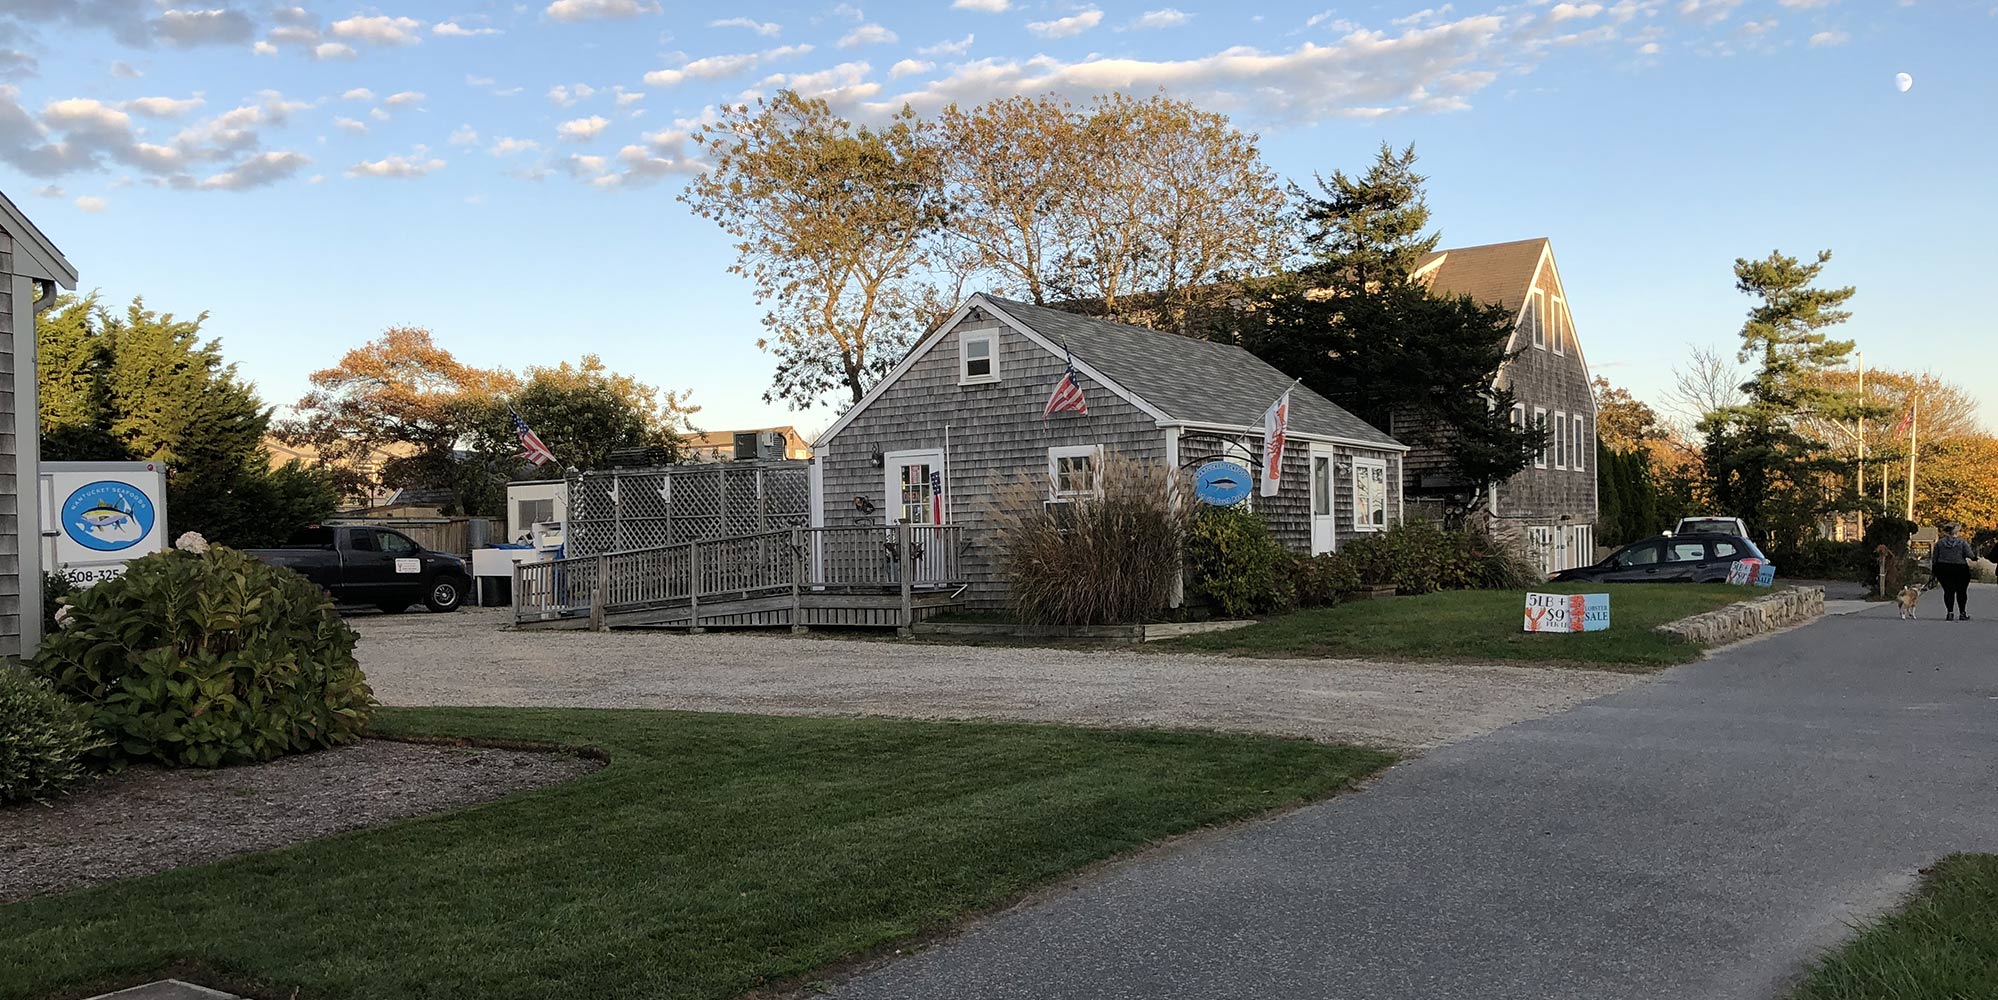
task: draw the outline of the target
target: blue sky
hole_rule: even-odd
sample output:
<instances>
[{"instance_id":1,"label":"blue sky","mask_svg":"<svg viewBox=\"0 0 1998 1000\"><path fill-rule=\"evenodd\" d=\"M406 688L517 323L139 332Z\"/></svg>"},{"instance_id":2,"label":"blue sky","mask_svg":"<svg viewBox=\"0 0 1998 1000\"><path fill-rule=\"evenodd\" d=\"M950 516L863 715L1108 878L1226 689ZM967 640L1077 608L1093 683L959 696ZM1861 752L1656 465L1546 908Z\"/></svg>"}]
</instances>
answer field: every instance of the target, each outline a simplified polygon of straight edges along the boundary
<instances>
[{"instance_id":1,"label":"blue sky","mask_svg":"<svg viewBox=\"0 0 1998 1000\"><path fill-rule=\"evenodd\" d=\"M60 245L92 288L182 314L209 311L211 331L272 404L294 402L311 372L390 325L422 325L468 362L519 367L595 354L664 387L691 390L704 427L831 422L827 408L794 415L760 401L773 364L754 347L760 313L720 234L674 199L699 160L685 136L716 105L789 85L862 117L909 102L921 110L1015 93L1167 92L1225 112L1261 135L1266 159L1283 176L1363 166L1380 141L1417 144L1446 246L1551 236L1586 353L1597 372L1655 399L1690 344L1733 345L1747 301L1731 287L1735 256L1834 250L1828 281L1858 285L1850 331L1874 366L1935 370L1998 405L1984 249L1997 214L1998 5L1991 0L1641 0L1450 5L1023 0L687 5L641 0L278 5L254 0L8 0L0 14L0 186Z\"/></svg>"}]
</instances>

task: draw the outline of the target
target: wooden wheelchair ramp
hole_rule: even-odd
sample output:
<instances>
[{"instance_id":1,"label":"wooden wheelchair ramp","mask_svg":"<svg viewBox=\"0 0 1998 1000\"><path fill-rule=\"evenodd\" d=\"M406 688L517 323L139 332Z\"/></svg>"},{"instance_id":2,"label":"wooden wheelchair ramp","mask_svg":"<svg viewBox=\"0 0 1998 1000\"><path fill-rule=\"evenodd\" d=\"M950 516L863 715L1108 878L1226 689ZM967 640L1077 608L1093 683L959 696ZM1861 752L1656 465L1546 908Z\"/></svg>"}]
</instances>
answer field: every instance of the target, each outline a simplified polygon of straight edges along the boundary
<instances>
[{"instance_id":1,"label":"wooden wheelchair ramp","mask_svg":"<svg viewBox=\"0 0 1998 1000\"><path fill-rule=\"evenodd\" d=\"M904 629L934 612L961 604L963 534L959 526L898 525L786 529L518 565L514 582L514 622L519 629L660 627L669 628L868 626Z\"/></svg>"}]
</instances>

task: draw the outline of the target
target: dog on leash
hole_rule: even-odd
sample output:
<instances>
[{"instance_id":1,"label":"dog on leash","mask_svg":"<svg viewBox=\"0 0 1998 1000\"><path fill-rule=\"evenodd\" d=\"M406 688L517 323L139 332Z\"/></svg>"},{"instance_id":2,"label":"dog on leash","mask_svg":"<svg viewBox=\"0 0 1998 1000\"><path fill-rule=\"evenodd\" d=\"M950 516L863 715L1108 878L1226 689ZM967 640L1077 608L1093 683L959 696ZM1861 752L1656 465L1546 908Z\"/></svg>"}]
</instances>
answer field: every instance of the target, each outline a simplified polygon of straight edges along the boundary
<instances>
[{"instance_id":1,"label":"dog on leash","mask_svg":"<svg viewBox=\"0 0 1998 1000\"><path fill-rule=\"evenodd\" d=\"M1897 597L1896 603L1901 620L1914 620L1917 616L1917 606L1922 593L1927 588L1909 585L1904 587Z\"/></svg>"}]
</instances>

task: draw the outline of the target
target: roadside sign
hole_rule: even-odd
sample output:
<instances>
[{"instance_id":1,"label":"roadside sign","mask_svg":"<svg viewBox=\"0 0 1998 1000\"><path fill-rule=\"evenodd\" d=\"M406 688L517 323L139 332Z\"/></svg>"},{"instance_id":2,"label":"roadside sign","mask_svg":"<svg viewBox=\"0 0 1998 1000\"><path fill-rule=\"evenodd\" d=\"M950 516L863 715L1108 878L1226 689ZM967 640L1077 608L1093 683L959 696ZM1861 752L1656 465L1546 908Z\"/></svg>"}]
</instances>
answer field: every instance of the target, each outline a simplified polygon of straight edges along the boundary
<instances>
[{"instance_id":1,"label":"roadside sign","mask_svg":"<svg viewBox=\"0 0 1998 1000\"><path fill-rule=\"evenodd\" d=\"M167 531L164 468L157 463L139 462L42 462L40 473L44 569L62 575L74 585L82 588L121 575L130 560L163 550Z\"/></svg>"},{"instance_id":2,"label":"roadside sign","mask_svg":"<svg viewBox=\"0 0 1998 1000\"><path fill-rule=\"evenodd\" d=\"M1252 487L1252 474L1247 466L1229 460L1214 460L1199 466L1194 475L1194 491L1196 499L1203 504L1223 507L1236 505L1249 497Z\"/></svg>"},{"instance_id":3,"label":"roadside sign","mask_svg":"<svg viewBox=\"0 0 1998 1000\"><path fill-rule=\"evenodd\" d=\"M1733 585L1742 586L1752 585L1762 587L1773 586L1775 569L1774 565L1758 559L1743 559L1732 563L1726 583Z\"/></svg>"},{"instance_id":4,"label":"roadside sign","mask_svg":"<svg viewBox=\"0 0 1998 1000\"><path fill-rule=\"evenodd\" d=\"M1523 626L1524 632L1563 633L1602 631L1610 628L1610 600L1607 594L1572 595L1528 593L1525 600Z\"/></svg>"}]
</instances>

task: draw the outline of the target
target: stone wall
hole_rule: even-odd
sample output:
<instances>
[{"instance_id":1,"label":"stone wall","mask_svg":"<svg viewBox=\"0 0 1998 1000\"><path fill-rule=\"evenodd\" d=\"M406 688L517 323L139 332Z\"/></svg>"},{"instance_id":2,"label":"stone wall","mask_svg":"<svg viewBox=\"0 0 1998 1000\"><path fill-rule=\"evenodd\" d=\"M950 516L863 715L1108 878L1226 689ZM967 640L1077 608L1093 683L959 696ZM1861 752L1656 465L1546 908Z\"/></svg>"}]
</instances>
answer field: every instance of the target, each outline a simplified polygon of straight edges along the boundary
<instances>
[{"instance_id":1,"label":"stone wall","mask_svg":"<svg viewBox=\"0 0 1998 1000\"><path fill-rule=\"evenodd\" d=\"M1812 586L1783 589L1656 627L1654 631L1677 641L1717 647L1769 632L1815 620L1824 614L1825 602L1824 588Z\"/></svg>"}]
</instances>

